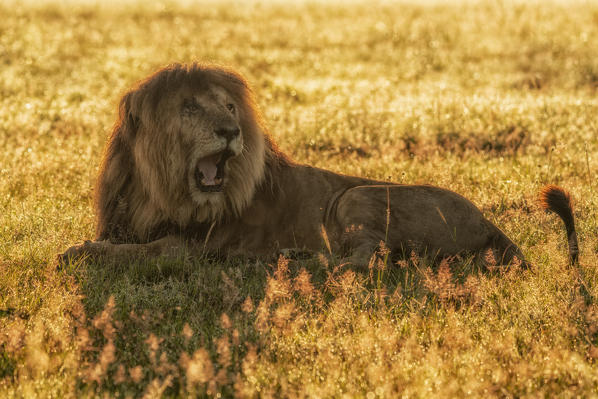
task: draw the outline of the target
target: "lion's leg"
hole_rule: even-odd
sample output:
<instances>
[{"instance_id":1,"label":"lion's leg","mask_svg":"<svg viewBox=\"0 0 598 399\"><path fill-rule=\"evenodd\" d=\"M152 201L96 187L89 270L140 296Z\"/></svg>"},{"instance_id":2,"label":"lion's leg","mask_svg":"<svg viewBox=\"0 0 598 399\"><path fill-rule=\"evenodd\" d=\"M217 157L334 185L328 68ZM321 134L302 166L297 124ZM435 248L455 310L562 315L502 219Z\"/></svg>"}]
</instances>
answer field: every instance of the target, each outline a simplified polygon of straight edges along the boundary
<instances>
[{"instance_id":1,"label":"lion's leg","mask_svg":"<svg viewBox=\"0 0 598 399\"><path fill-rule=\"evenodd\" d=\"M384 195L374 196L371 190L349 190L339 197L334 212L335 216L334 225L328 226L329 230L334 232L334 238L338 245L336 245L341 251L349 263L359 268L367 268L372 257L379 248L381 243L388 241L389 232L386 231L387 224L385 208L386 191L379 191Z\"/></svg>"},{"instance_id":2,"label":"lion's leg","mask_svg":"<svg viewBox=\"0 0 598 399\"><path fill-rule=\"evenodd\" d=\"M468 253L475 254L485 260L486 250L491 249L493 259L487 264L502 265L521 263L528 265L519 249L506 235L483 216L479 209L469 201L455 193L437 188L425 186L362 186L349 189L337 199L335 212L339 241L344 248L353 250L353 257L361 259L360 263L365 265L381 241L385 241L386 245L398 255L402 252L407 253L414 250L421 255L430 255L436 259Z\"/></svg>"},{"instance_id":3,"label":"lion's leg","mask_svg":"<svg viewBox=\"0 0 598 399\"><path fill-rule=\"evenodd\" d=\"M372 257L378 248L379 240L377 245L374 240L361 240L360 244L356 246L353 246L347 261L353 265L359 268L367 268ZM353 238L351 241L356 242Z\"/></svg>"},{"instance_id":4,"label":"lion's leg","mask_svg":"<svg viewBox=\"0 0 598 399\"><path fill-rule=\"evenodd\" d=\"M340 237L340 245L343 253L347 256L346 260L356 267L366 269L372 257L380 247L381 242L385 240L385 232L383 228L376 228L362 224L353 223L356 221L350 219L346 219L341 222L343 227L343 231Z\"/></svg>"},{"instance_id":5,"label":"lion's leg","mask_svg":"<svg viewBox=\"0 0 598 399\"><path fill-rule=\"evenodd\" d=\"M62 265L84 256L94 259L103 259L116 260L140 258L151 258L164 256L173 257L181 256L188 248L185 242L177 236L167 236L162 238L148 243L140 244L115 244L111 243L107 240L101 241L87 241L82 244L71 247L63 253L58 256L58 262Z\"/></svg>"}]
</instances>

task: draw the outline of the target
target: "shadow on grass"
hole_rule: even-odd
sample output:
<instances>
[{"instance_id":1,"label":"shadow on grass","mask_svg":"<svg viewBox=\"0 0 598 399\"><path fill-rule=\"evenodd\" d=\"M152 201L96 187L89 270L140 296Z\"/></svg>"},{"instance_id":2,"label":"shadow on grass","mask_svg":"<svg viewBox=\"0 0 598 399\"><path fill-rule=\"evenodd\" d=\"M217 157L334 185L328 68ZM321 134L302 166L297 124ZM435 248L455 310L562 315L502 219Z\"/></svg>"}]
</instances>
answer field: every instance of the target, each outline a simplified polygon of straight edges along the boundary
<instances>
[{"instance_id":1,"label":"shadow on grass","mask_svg":"<svg viewBox=\"0 0 598 399\"><path fill-rule=\"evenodd\" d=\"M350 298L349 305L370 311L382 309L398 316L417 310L422 315L448 303L455 307L475 302L477 276L481 269L470 260L451 264L447 261L431 268L423 260L415 258L387 265L379 261L363 272L354 272L351 267L320 255L311 259L291 260L282 257L270 261L235 259L223 261L211 259L177 259L137 260L129 263L85 262L71 264L64 270L77 280L83 295L83 312L78 315L77 340L82 349L82 368L77 389L82 394L96 394L108 392L115 396L138 395L145 393L176 395L212 395L218 392L225 396L234 395L235 382L242 377L244 359L251 353L256 354L271 339L270 332L283 324L305 316L319 317L326 313L330 303L340 298ZM290 302L293 310L287 314L282 312Z\"/></svg>"}]
</instances>

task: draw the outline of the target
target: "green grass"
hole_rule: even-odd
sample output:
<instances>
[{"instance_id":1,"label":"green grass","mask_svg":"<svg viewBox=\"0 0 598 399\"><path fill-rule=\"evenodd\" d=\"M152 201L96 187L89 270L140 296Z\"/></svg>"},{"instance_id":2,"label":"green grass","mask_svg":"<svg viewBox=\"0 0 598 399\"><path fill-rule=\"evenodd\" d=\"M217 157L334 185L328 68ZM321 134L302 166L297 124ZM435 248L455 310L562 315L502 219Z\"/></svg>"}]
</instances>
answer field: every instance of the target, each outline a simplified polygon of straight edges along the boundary
<instances>
[{"instance_id":1,"label":"green grass","mask_svg":"<svg viewBox=\"0 0 598 399\"><path fill-rule=\"evenodd\" d=\"M160 396L329 397L596 396L598 391L598 222L595 196L598 168L598 3L459 2L449 6L438 2L370 3L174 2L37 3L8 0L0 3L0 312L0 397ZM211 61L235 67L252 83L274 139L297 160L339 172L404 183L428 183L456 190L473 201L518 244L535 267L533 271L480 272L465 261L430 268L418 258L367 273L354 272L323 257L299 261L181 259L120 264L75 264L57 272L54 254L94 235L93 186L104 143L116 116L118 99L132 84L168 62ZM562 222L538 209L536 192L547 182L565 186L573 195L581 248L580 268L568 267Z\"/></svg>"}]
</instances>

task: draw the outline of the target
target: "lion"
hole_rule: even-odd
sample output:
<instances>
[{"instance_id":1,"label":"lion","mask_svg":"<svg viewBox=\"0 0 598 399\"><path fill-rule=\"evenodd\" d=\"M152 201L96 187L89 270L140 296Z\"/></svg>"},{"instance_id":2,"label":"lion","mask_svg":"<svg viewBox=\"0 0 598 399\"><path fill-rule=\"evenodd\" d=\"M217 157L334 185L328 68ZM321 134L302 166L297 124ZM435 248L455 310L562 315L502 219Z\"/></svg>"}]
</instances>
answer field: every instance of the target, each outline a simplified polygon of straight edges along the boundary
<instances>
[{"instance_id":1,"label":"lion","mask_svg":"<svg viewBox=\"0 0 598 399\"><path fill-rule=\"evenodd\" d=\"M494 264L505 265L516 263L528 266L522 251L471 202L453 191L428 185L405 185L340 174L295 162L279 149L268 133L248 83L235 71L215 65L177 63L159 70L139 83L122 97L119 107L119 117L108 141L97 182L95 203L97 226L95 241L88 241L70 248L60 256L62 263L81 255L118 259L144 256L151 257L176 255L183 251L194 256L209 254L224 256L269 257L290 249L313 253L330 251L358 267L366 266L381 243L397 258L414 253L434 259L472 255L484 260L492 255ZM570 260L577 261L578 248L570 197L561 187L549 186L541 193L542 206L557 213L564 222L568 233Z\"/></svg>"}]
</instances>

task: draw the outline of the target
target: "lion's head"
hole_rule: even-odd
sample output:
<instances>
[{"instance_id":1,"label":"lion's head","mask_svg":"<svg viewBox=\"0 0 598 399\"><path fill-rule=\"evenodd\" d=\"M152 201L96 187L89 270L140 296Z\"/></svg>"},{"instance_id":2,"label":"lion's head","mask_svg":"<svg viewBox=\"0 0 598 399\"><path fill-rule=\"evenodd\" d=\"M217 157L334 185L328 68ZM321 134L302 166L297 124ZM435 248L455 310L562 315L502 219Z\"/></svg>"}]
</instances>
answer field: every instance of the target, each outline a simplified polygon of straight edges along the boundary
<instances>
[{"instance_id":1,"label":"lion's head","mask_svg":"<svg viewBox=\"0 0 598 399\"><path fill-rule=\"evenodd\" d=\"M120 105L120 116L109 141L98 183L98 238L117 238L125 233L143 241L158 225L168 223L184 227L192 222L209 222L240 214L250 202L257 186L263 181L266 161L277 153L267 135L248 85L240 75L224 68L193 63L189 65L175 64L160 70L137 85L122 98Z\"/></svg>"}]
</instances>

